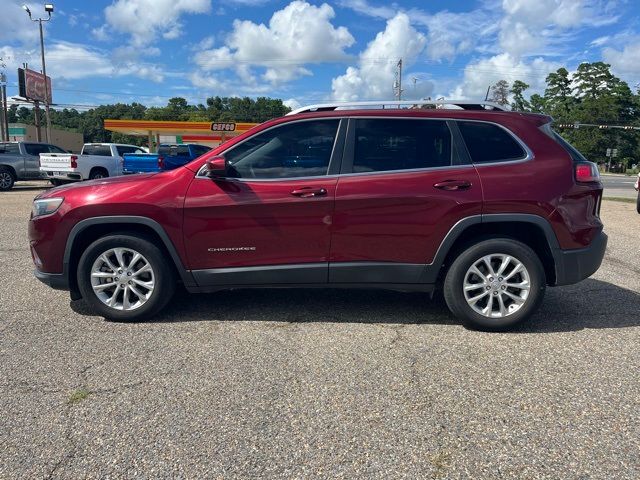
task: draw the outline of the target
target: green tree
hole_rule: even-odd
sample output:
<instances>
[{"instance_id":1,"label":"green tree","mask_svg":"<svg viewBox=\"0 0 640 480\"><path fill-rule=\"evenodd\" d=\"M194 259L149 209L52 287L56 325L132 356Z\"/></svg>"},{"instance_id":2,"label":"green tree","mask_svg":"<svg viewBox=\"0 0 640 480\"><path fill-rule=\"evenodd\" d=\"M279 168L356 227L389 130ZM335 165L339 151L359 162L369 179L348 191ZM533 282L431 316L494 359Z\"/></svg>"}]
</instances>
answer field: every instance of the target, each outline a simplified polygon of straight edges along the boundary
<instances>
[{"instance_id":1,"label":"green tree","mask_svg":"<svg viewBox=\"0 0 640 480\"><path fill-rule=\"evenodd\" d=\"M492 95L491 100L501 105L508 105L509 103L508 99L509 91L509 85L507 81L503 80L500 80L497 82L491 88Z\"/></svg>"},{"instance_id":2,"label":"green tree","mask_svg":"<svg viewBox=\"0 0 640 480\"><path fill-rule=\"evenodd\" d=\"M530 85L520 80L515 80L509 92L513 95L512 110L519 111L528 111L531 109L531 105L529 103L524 97L524 91L528 89Z\"/></svg>"}]
</instances>

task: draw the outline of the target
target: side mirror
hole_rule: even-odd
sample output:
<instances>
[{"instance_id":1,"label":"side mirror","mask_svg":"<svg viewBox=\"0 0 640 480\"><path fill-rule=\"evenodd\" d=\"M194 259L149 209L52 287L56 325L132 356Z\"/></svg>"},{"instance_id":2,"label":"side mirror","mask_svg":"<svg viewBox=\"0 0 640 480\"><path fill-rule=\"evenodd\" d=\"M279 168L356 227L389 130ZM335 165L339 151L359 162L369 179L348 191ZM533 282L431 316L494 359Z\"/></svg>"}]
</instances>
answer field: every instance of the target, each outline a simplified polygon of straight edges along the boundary
<instances>
[{"instance_id":1,"label":"side mirror","mask_svg":"<svg viewBox=\"0 0 640 480\"><path fill-rule=\"evenodd\" d=\"M227 176L227 166L225 158L222 156L216 156L211 158L206 161L207 172L206 175L211 178L222 177Z\"/></svg>"}]
</instances>

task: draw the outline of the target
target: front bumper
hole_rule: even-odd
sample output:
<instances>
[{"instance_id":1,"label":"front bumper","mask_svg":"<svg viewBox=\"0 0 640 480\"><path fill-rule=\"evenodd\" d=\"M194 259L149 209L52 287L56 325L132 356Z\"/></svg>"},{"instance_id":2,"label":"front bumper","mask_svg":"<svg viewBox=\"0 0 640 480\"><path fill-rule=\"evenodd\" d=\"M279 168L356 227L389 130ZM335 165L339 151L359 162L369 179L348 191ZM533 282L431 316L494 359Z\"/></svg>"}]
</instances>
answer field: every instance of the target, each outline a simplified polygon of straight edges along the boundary
<instances>
[{"instance_id":1,"label":"front bumper","mask_svg":"<svg viewBox=\"0 0 640 480\"><path fill-rule=\"evenodd\" d=\"M588 247L580 249L565 250L559 249L555 250L554 254L556 273L556 279L555 286L568 285L577 283L589 277L598 270L602 262L605 252L608 240L607 236L604 232L600 232L593 240Z\"/></svg>"},{"instance_id":2,"label":"front bumper","mask_svg":"<svg viewBox=\"0 0 640 480\"><path fill-rule=\"evenodd\" d=\"M59 274L47 273L36 269L34 273L37 279L52 288L59 290L70 290L70 287L67 275L63 273Z\"/></svg>"}]
</instances>

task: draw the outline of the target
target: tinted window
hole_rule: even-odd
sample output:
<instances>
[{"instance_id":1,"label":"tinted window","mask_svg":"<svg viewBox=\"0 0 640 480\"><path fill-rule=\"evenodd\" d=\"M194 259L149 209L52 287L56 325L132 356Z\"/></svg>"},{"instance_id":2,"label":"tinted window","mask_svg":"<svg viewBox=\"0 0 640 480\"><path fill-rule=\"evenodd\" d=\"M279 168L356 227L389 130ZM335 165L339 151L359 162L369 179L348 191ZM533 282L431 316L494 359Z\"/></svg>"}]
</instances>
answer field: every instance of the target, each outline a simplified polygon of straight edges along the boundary
<instances>
[{"instance_id":1,"label":"tinted window","mask_svg":"<svg viewBox=\"0 0 640 480\"><path fill-rule=\"evenodd\" d=\"M200 145L192 145L192 150L195 156L199 156L202 155L210 150L211 148L206 146Z\"/></svg>"},{"instance_id":2,"label":"tinted window","mask_svg":"<svg viewBox=\"0 0 640 480\"><path fill-rule=\"evenodd\" d=\"M86 155L107 156L111 156L111 150L109 145L99 145L87 144L83 146L82 154Z\"/></svg>"},{"instance_id":3,"label":"tinted window","mask_svg":"<svg viewBox=\"0 0 640 480\"><path fill-rule=\"evenodd\" d=\"M116 149L118 153L119 156L123 156L124 154L131 153L145 153L143 150L138 147L132 146L117 146Z\"/></svg>"},{"instance_id":4,"label":"tinted window","mask_svg":"<svg viewBox=\"0 0 640 480\"><path fill-rule=\"evenodd\" d=\"M515 160L524 158L526 154L524 150L512 136L502 128L496 125L488 123L459 121L458 124L471 158L474 163L485 163Z\"/></svg>"},{"instance_id":5,"label":"tinted window","mask_svg":"<svg viewBox=\"0 0 640 480\"><path fill-rule=\"evenodd\" d=\"M49 145L49 149L50 153L60 153L64 154L67 153L66 151L58 147L53 145Z\"/></svg>"},{"instance_id":6,"label":"tinted window","mask_svg":"<svg viewBox=\"0 0 640 480\"><path fill-rule=\"evenodd\" d=\"M16 143L2 143L4 144L0 144L0 153L16 154L20 153L18 144Z\"/></svg>"},{"instance_id":7,"label":"tinted window","mask_svg":"<svg viewBox=\"0 0 640 480\"><path fill-rule=\"evenodd\" d=\"M451 133L445 121L433 120L362 119L355 121L355 142L353 172L357 173L364 172L412 169L451 166Z\"/></svg>"},{"instance_id":8,"label":"tinted window","mask_svg":"<svg viewBox=\"0 0 640 480\"><path fill-rule=\"evenodd\" d=\"M28 155L37 156L41 153L49 153L49 147L48 145L40 144L25 144L25 150Z\"/></svg>"},{"instance_id":9,"label":"tinted window","mask_svg":"<svg viewBox=\"0 0 640 480\"><path fill-rule=\"evenodd\" d=\"M168 146L161 146L158 151L159 154L163 156L180 157L189 158L190 156L189 147L186 145L172 145Z\"/></svg>"},{"instance_id":10,"label":"tinted window","mask_svg":"<svg viewBox=\"0 0 640 480\"><path fill-rule=\"evenodd\" d=\"M290 123L280 126L254 136L224 154L230 166L230 175L241 178L284 178L326 175L339 122L337 119Z\"/></svg>"}]
</instances>

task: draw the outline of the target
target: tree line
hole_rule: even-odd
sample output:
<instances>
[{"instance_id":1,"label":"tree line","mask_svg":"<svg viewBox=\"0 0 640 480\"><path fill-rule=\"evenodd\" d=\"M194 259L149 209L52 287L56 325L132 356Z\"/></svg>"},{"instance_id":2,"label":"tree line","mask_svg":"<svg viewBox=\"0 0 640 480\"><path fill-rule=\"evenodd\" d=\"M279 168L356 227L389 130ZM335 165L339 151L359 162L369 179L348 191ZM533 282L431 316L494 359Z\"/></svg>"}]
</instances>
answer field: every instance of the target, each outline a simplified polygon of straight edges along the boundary
<instances>
[{"instance_id":1,"label":"tree line","mask_svg":"<svg viewBox=\"0 0 640 480\"><path fill-rule=\"evenodd\" d=\"M640 126L640 90L633 92L628 84L611 73L609 64L601 62L581 63L573 75L565 68L561 68L545 77L546 87L543 95L535 93L527 99L524 92L531 86L519 79L510 84L505 80L501 80L491 87L491 100L504 105L510 105L512 110L547 114L553 117L556 131L572 144L591 161L608 164L607 149L617 149L618 157L611 160L613 168L621 172L640 163L640 131L601 128L595 127L558 127L558 125L573 125L577 123L604 125Z\"/></svg>"},{"instance_id":2,"label":"tree line","mask_svg":"<svg viewBox=\"0 0 640 480\"><path fill-rule=\"evenodd\" d=\"M142 145L147 143L147 137L131 136L105 130L103 124L105 119L156 120L163 121L247 122L258 123L284 115L291 110L278 99L262 97L255 99L247 97L208 97L205 104L190 105L183 97L172 97L164 107L148 107L136 102L129 104L122 103L103 105L84 111L73 109L50 109L52 127L82 133L86 142L110 142ZM35 108L19 107L13 104L8 111L9 123L35 124ZM41 119L45 119L42 111Z\"/></svg>"},{"instance_id":3,"label":"tree line","mask_svg":"<svg viewBox=\"0 0 640 480\"><path fill-rule=\"evenodd\" d=\"M531 87L520 79L510 84L502 79L491 87L491 99L503 105L510 105L513 110L547 114L554 118L557 131L589 159L599 163L607 163L606 149L617 149L618 157L611 163L621 171L640 163L640 131L596 128L592 127L576 128L559 128L561 124L587 123L601 125L619 125L640 126L640 91L633 92L627 83L611 73L609 65L603 62L581 63L573 75L565 68L560 68L546 77L546 87L543 94L535 93L527 97L525 92ZM164 107L147 107L139 103L104 105L84 111L73 109L52 109L51 114L52 124L57 128L81 132L86 142L119 142L143 145L148 139L106 131L103 127L103 119L131 119L224 122L261 122L284 115L290 111L279 99L261 97L257 99L215 96L207 98L204 104L190 104L182 97L172 97ZM9 111L9 121L34 124L34 111L30 108L13 105Z\"/></svg>"}]
</instances>

